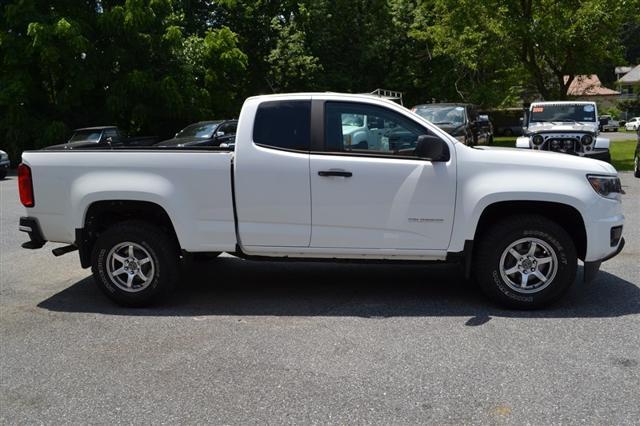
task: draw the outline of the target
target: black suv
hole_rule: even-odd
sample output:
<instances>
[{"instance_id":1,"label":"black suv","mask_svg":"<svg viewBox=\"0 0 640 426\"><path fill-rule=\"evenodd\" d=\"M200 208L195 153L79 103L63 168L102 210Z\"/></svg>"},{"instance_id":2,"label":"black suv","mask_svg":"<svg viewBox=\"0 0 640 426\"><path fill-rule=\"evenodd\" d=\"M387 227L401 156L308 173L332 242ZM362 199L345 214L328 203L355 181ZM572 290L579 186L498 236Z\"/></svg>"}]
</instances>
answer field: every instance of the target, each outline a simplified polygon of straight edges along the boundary
<instances>
[{"instance_id":1,"label":"black suv","mask_svg":"<svg viewBox=\"0 0 640 426\"><path fill-rule=\"evenodd\" d=\"M457 103L433 103L413 106L412 111L436 125L451 135L464 144L471 146L479 144L489 144L491 137L490 125L480 119L477 107L471 104Z\"/></svg>"}]
</instances>

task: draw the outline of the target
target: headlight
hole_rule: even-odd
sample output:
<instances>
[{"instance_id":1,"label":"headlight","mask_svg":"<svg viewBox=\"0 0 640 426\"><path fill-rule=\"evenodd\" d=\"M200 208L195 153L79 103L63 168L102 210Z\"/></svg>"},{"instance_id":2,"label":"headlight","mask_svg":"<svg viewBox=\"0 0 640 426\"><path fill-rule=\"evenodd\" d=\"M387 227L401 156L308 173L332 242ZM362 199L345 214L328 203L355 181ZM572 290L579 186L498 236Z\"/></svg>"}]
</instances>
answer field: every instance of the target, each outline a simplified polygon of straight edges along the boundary
<instances>
[{"instance_id":1,"label":"headlight","mask_svg":"<svg viewBox=\"0 0 640 426\"><path fill-rule=\"evenodd\" d=\"M616 199L618 196L618 194L623 194L624 192L621 187L620 179L616 176L587 175L589 182L593 188L597 193L603 197L611 199Z\"/></svg>"},{"instance_id":2,"label":"headlight","mask_svg":"<svg viewBox=\"0 0 640 426\"><path fill-rule=\"evenodd\" d=\"M551 141L551 145L552 149L559 149L561 145L561 141L559 140L554 139L552 140Z\"/></svg>"},{"instance_id":3,"label":"headlight","mask_svg":"<svg viewBox=\"0 0 640 426\"><path fill-rule=\"evenodd\" d=\"M544 139L542 135L534 135L532 139L533 144L536 145L541 145L544 141Z\"/></svg>"},{"instance_id":4,"label":"headlight","mask_svg":"<svg viewBox=\"0 0 640 426\"><path fill-rule=\"evenodd\" d=\"M590 135L584 135L583 137L582 135L581 141L583 145L590 145L593 141L593 137Z\"/></svg>"},{"instance_id":5,"label":"headlight","mask_svg":"<svg viewBox=\"0 0 640 426\"><path fill-rule=\"evenodd\" d=\"M563 143L565 151L566 150L571 149L573 146L573 141L571 140L565 140Z\"/></svg>"}]
</instances>

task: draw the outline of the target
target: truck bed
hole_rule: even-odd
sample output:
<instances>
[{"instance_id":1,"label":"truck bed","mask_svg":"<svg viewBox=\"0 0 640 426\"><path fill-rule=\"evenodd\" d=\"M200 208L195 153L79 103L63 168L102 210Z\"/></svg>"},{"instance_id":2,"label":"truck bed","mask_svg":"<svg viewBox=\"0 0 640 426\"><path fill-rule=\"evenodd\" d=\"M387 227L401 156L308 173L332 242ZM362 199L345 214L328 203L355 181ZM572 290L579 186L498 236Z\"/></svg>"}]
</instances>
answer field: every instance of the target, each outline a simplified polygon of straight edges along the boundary
<instances>
[{"instance_id":1,"label":"truck bed","mask_svg":"<svg viewBox=\"0 0 640 426\"><path fill-rule=\"evenodd\" d=\"M231 160L234 153L223 149L162 149L148 147L141 149L123 149L60 151L32 151L23 153L23 162L32 169L35 204L32 210L39 220L45 239L49 241L71 243L75 242L75 230L84 226L86 212L93 202L108 200L131 200L155 203L162 207L171 218L182 249L190 251L221 251L234 250L236 241L231 187Z\"/></svg>"}]
</instances>

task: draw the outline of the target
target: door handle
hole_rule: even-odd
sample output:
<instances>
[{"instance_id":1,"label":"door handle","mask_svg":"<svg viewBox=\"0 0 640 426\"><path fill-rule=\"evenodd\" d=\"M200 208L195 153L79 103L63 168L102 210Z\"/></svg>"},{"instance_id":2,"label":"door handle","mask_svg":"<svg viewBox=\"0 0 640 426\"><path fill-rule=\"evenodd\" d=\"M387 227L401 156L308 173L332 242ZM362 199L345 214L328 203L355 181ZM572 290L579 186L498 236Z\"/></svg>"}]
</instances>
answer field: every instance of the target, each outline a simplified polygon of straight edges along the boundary
<instances>
[{"instance_id":1,"label":"door handle","mask_svg":"<svg viewBox=\"0 0 640 426\"><path fill-rule=\"evenodd\" d=\"M328 170L326 171L319 171L318 174L320 176L327 177L331 176L346 177L350 177L352 176L352 172L340 170Z\"/></svg>"}]
</instances>

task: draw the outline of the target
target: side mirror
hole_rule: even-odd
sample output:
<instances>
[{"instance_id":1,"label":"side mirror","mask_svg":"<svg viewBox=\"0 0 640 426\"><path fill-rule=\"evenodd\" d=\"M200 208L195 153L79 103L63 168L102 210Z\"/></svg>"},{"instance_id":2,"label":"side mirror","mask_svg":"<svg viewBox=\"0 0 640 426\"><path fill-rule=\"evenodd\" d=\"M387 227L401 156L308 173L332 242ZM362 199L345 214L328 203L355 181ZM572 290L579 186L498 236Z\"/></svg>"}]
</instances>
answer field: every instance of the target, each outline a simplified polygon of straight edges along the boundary
<instances>
[{"instance_id":1,"label":"side mirror","mask_svg":"<svg viewBox=\"0 0 640 426\"><path fill-rule=\"evenodd\" d=\"M420 158L428 159L433 162L443 162L449 160L450 156L448 145L441 139L435 136L427 135L420 135L417 140L415 151L415 155Z\"/></svg>"},{"instance_id":2,"label":"side mirror","mask_svg":"<svg viewBox=\"0 0 640 426\"><path fill-rule=\"evenodd\" d=\"M113 141L113 138L110 136L106 138L105 141L107 145L112 145Z\"/></svg>"},{"instance_id":3,"label":"side mirror","mask_svg":"<svg viewBox=\"0 0 640 426\"><path fill-rule=\"evenodd\" d=\"M215 133L215 137L221 137L225 135L225 132L223 131L218 131L216 132Z\"/></svg>"}]
</instances>

